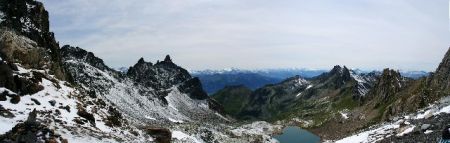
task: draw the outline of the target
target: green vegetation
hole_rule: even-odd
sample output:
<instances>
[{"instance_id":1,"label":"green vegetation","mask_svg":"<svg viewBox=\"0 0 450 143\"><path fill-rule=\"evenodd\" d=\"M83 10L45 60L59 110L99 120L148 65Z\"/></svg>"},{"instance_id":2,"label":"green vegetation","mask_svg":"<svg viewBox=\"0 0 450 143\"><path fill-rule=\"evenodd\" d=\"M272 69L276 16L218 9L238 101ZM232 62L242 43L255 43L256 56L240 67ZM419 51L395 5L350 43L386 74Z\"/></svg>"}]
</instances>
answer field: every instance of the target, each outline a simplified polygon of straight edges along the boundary
<instances>
[{"instance_id":1,"label":"green vegetation","mask_svg":"<svg viewBox=\"0 0 450 143\"><path fill-rule=\"evenodd\" d=\"M240 113L240 112L244 106L248 101L248 99L252 91L248 88L244 86L228 86L223 89L212 95L213 100L214 99L225 107L224 110L227 114L234 116L235 116Z\"/></svg>"}]
</instances>

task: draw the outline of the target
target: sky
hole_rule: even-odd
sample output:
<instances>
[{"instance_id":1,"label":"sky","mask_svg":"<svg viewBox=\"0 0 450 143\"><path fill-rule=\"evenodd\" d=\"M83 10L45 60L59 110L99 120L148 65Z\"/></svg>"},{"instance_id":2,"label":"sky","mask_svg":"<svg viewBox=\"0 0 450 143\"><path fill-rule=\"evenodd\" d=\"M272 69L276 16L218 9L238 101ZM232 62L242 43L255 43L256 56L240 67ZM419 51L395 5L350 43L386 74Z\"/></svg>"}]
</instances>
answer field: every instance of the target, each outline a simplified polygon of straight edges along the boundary
<instances>
[{"instance_id":1,"label":"sky","mask_svg":"<svg viewBox=\"0 0 450 143\"><path fill-rule=\"evenodd\" d=\"M388 68L407 70L417 70L434 71L450 46L449 1L445 0L287 0L276 0L94 0L41 0L50 14L50 26L61 46L67 44L88 50L104 60L106 64L115 68L133 66L140 57L154 63L169 54L175 63L190 70L237 68L245 69L290 68L330 69L335 65L345 65L350 68L370 70Z\"/></svg>"}]
</instances>

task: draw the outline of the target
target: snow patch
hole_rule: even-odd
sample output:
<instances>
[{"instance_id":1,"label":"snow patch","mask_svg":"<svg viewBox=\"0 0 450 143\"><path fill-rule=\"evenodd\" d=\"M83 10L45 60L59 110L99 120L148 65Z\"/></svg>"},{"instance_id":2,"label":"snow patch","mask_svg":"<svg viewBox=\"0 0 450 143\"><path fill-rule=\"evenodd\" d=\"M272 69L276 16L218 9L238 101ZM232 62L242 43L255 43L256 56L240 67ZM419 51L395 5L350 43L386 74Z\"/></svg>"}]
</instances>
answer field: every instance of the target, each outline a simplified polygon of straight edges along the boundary
<instances>
[{"instance_id":1,"label":"snow patch","mask_svg":"<svg viewBox=\"0 0 450 143\"><path fill-rule=\"evenodd\" d=\"M169 117L168 120L175 123L183 123L185 121L179 120L177 120Z\"/></svg>"},{"instance_id":2,"label":"snow patch","mask_svg":"<svg viewBox=\"0 0 450 143\"><path fill-rule=\"evenodd\" d=\"M215 115L216 115L221 118L227 121L231 121L229 119L216 112Z\"/></svg>"},{"instance_id":3,"label":"snow patch","mask_svg":"<svg viewBox=\"0 0 450 143\"><path fill-rule=\"evenodd\" d=\"M370 130L359 133L342 139L334 142L337 143L370 143L378 141L382 139L386 135L392 134L394 129L399 127L399 125L393 124L385 124L380 127Z\"/></svg>"},{"instance_id":4,"label":"snow patch","mask_svg":"<svg viewBox=\"0 0 450 143\"><path fill-rule=\"evenodd\" d=\"M300 96L303 92L301 92L297 94L296 97Z\"/></svg>"},{"instance_id":5,"label":"snow patch","mask_svg":"<svg viewBox=\"0 0 450 143\"><path fill-rule=\"evenodd\" d=\"M412 132L416 126L412 125L413 126L410 126L404 130L402 130L404 131L400 133L395 136L402 136L408 134Z\"/></svg>"},{"instance_id":6,"label":"snow patch","mask_svg":"<svg viewBox=\"0 0 450 143\"><path fill-rule=\"evenodd\" d=\"M348 119L349 118L347 113L342 112L341 110L340 112L339 112L344 119Z\"/></svg>"},{"instance_id":7,"label":"snow patch","mask_svg":"<svg viewBox=\"0 0 450 143\"><path fill-rule=\"evenodd\" d=\"M444 107L437 112L433 114L436 115L441 113L445 113L449 114L450 112L450 105L445 107Z\"/></svg>"},{"instance_id":8,"label":"snow patch","mask_svg":"<svg viewBox=\"0 0 450 143\"><path fill-rule=\"evenodd\" d=\"M179 139L177 140L184 141L188 141L188 140L192 141L196 143L203 143L201 142L197 139L187 134L180 131L173 131L172 134L172 138Z\"/></svg>"},{"instance_id":9,"label":"snow patch","mask_svg":"<svg viewBox=\"0 0 450 143\"><path fill-rule=\"evenodd\" d=\"M148 116L146 116L144 117L151 120L155 120L157 119L150 116L146 115Z\"/></svg>"}]
</instances>

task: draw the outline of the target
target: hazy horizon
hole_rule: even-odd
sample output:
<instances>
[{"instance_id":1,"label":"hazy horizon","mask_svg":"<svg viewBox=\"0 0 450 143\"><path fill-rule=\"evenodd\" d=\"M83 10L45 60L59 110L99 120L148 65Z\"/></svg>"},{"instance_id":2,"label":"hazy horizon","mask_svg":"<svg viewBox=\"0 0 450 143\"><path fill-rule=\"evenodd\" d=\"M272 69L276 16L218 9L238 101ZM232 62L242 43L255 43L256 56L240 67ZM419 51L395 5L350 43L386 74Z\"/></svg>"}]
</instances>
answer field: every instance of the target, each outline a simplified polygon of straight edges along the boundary
<instances>
[{"instance_id":1,"label":"hazy horizon","mask_svg":"<svg viewBox=\"0 0 450 143\"><path fill-rule=\"evenodd\" d=\"M448 0L425 1L417 0L365 0L361 1L353 0L344 2L328 0L322 1L264 1L214 0L161 1L131 0L127 1L113 0L100 0L96 1L82 0L42 0L50 14L50 27L61 45L67 44L80 47L92 52L104 60L107 65L115 68L133 66L141 56L153 63L164 58L165 54L170 54L175 63L189 70L200 70L211 69L216 70L229 68L252 69L308 68L325 70L330 69L335 65L345 65L350 68L368 70L377 70L388 68L410 71L434 71L450 45Z\"/></svg>"}]
</instances>

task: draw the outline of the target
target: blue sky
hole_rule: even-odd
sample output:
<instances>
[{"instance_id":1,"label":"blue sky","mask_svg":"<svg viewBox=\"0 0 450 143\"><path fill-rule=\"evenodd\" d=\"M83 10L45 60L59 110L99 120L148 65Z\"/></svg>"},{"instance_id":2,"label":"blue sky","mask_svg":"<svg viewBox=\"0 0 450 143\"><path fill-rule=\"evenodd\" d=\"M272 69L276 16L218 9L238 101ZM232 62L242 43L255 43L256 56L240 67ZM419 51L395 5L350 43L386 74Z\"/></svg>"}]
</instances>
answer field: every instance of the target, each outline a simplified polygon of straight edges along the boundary
<instances>
[{"instance_id":1,"label":"blue sky","mask_svg":"<svg viewBox=\"0 0 450 143\"><path fill-rule=\"evenodd\" d=\"M170 54L175 62L185 68L194 70L209 69L220 69L233 67L247 69L282 68L305 68L330 69L334 65L346 65L351 68L370 69L380 69L388 67L397 69L434 71L450 45L449 16L449 0L327 0L285 0L281 1L271 0L94 0L42 0L50 14L51 30L55 32L57 39L61 45L68 44L80 47L93 52L112 67L127 67L134 64L141 57L152 62L163 59L166 54Z\"/></svg>"}]
</instances>

